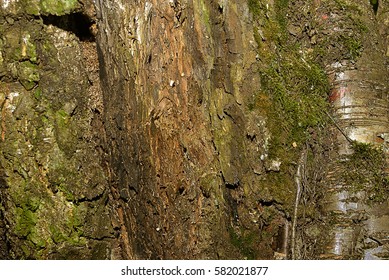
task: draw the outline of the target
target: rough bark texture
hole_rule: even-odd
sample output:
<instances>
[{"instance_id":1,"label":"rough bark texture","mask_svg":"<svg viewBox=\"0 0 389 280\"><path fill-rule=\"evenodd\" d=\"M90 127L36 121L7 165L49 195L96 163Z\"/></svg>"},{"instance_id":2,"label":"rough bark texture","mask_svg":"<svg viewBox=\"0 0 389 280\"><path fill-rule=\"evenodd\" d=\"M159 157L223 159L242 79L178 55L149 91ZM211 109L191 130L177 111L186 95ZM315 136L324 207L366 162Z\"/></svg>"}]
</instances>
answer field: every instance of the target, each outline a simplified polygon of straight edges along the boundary
<instances>
[{"instance_id":1,"label":"rough bark texture","mask_svg":"<svg viewBox=\"0 0 389 280\"><path fill-rule=\"evenodd\" d=\"M111 181L124 223L122 235L127 258L219 258L242 257L238 249L228 242L234 223L239 223L239 196L254 192L256 175L253 171L264 148L258 149L265 140L259 126L263 118L245 113L244 103L259 87L255 53L256 44L253 35L250 15L246 1L218 3L209 3L205 1L137 1L136 5L129 3L98 1L98 9L101 20L99 32L107 139L110 144ZM252 137L257 136L258 145L252 145L245 132L248 126L252 128Z\"/></svg>"},{"instance_id":2,"label":"rough bark texture","mask_svg":"<svg viewBox=\"0 0 389 280\"><path fill-rule=\"evenodd\" d=\"M1 238L2 258L78 259L103 258L111 258L115 230L109 222L111 218L107 176L102 159L99 118L99 101L101 94L99 90L98 65L91 66L97 58L93 34L78 33L74 21L82 21L89 16L80 14L81 4L76 1L41 1L3 1L0 12L1 56L0 66L1 82L0 96L1 102L0 176L1 222Z\"/></svg>"},{"instance_id":3,"label":"rough bark texture","mask_svg":"<svg viewBox=\"0 0 389 280\"><path fill-rule=\"evenodd\" d=\"M32 258L37 259L208 259L259 258L263 259L370 258L387 258L388 214L388 181L386 177L388 117L388 1L381 1L376 16L368 1L328 0L297 1L277 0L168 0L112 0L10 1L0 3L0 150L0 259Z\"/></svg>"}]
</instances>

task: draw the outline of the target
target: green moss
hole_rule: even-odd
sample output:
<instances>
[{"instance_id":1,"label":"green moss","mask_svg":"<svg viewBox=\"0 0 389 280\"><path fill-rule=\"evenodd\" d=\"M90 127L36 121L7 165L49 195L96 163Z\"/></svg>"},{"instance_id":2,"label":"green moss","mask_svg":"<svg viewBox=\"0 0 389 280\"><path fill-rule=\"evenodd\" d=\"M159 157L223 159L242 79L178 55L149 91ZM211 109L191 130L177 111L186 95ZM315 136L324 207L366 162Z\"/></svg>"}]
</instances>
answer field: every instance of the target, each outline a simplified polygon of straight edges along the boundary
<instances>
[{"instance_id":1,"label":"green moss","mask_svg":"<svg viewBox=\"0 0 389 280\"><path fill-rule=\"evenodd\" d=\"M29 61L25 61L18 64L18 76L21 83L27 90L31 90L36 84L40 79L39 70L37 65L32 63Z\"/></svg>"},{"instance_id":2,"label":"green moss","mask_svg":"<svg viewBox=\"0 0 389 280\"><path fill-rule=\"evenodd\" d=\"M76 200L74 194L68 189L66 184L64 183L62 184L57 185L58 190L60 190L64 195L66 199L66 200L70 201L74 201ZM61 178L64 180L65 180L66 177Z\"/></svg>"},{"instance_id":3,"label":"green moss","mask_svg":"<svg viewBox=\"0 0 389 280\"><path fill-rule=\"evenodd\" d=\"M16 221L15 232L18 236L22 237L26 237L29 235L33 228L36 224L37 220L36 216L34 212L28 209L16 207Z\"/></svg>"},{"instance_id":4,"label":"green moss","mask_svg":"<svg viewBox=\"0 0 389 280\"><path fill-rule=\"evenodd\" d=\"M293 164L286 161L283 168L279 173L275 172L269 172L266 177L266 179L261 182L261 187L264 191L263 192L263 198L267 198L284 204L285 209L292 211L292 206L294 202L294 193L295 187L294 174L289 174L286 170L294 168ZM290 152L285 155L289 156L289 160L293 158Z\"/></svg>"},{"instance_id":5,"label":"green moss","mask_svg":"<svg viewBox=\"0 0 389 280\"><path fill-rule=\"evenodd\" d=\"M256 17L262 13L263 11L264 6L260 1L256 0L248 0L248 4L250 12Z\"/></svg>"},{"instance_id":6,"label":"green moss","mask_svg":"<svg viewBox=\"0 0 389 280\"><path fill-rule=\"evenodd\" d=\"M20 3L27 14L32 15L38 16L40 13L39 0L21 0Z\"/></svg>"},{"instance_id":7,"label":"green moss","mask_svg":"<svg viewBox=\"0 0 389 280\"><path fill-rule=\"evenodd\" d=\"M70 116L69 115L66 111L62 110L57 110L55 114L56 122L59 128L67 128L69 124L70 120Z\"/></svg>"},{"instance_id":8,"label":"green moss","mask_svg":"<svg viewBox=\"0 0 389 280\"><path fill-rule=\"evenodd\" d=\"M73 208L71 212L67 217L67 219L58 223L50 224L49 226L50 236L54 243L58 244L59 243L69 243L73 245L80 245L85 244L86 240L83 236L83 232L82 230L84 223L85 209L79 209L79 206L73 204Z\"/></svg>"},{"instance_id":9,"label":"green moss","mask_svg":"<svg viewBox=\"0 0 389 280\"><path fill-rule=\"evenodd\" d=\"M353 3L350 1L347 2L343 0L335 0L334 2L336 5L338 9L343 10L349 11L350 13L359 14L359 15L363 13L363 12L360 7L362 5L357 5Z\"/></svg>"},{"instance_id":10,"label":"green moss","mask_svg":"<svg viewBox=\"0 0 389 280\"><path fill-rule=\"evenodd\" d=\"M75 134L77 130L73 126L74 124L72 120L70 115L64 110L61 109L55 112L55 134L56 140L61 150L70 158L74 153L76 149L77 141L76 134Z\"/></svg>"},{"instance_id":11,"label":"green moss","mask_svg":"<svg viewBox=\"0 0 389 280\"><path fill-rule=\"evenodd\" d=\"M335 1L327 1L324 6L328 12L342 10L340 19L335 25L339 24L338 29L343 31L333 31L334 27L327 24L316 26L319 35L319 45L315 47L313 53L312 52L313 57L326 61L326 64L330 64L330 61L339 61L344 59L351 60L357 60L361 55L366 39L365 37L367 33L368 28L364 22L365 13L361 10L360 5L353 4L352 1L346 1L339 0Z\"/></svg>"},{"instance_id":12,"label":"green moss","mask_svg":"<svg viewBox=\"0 0 389 280\"><path fill-rule=\"evenodd\" d=\"M232 227L229 227L228 232L229 230L230 240L232 245L239 249L240 253L248 259L251 260L256 259L256 251L254 248L256 243L258 243L258 233L256 233L249 231L244 232L242 229L238 234Z\"/></svg>"},{"instance_id":13,"label":"green moss","mask_svg":"<svg viewBox=\"0 0 389 280\"><path fill-rule=\"evenodd\" d=\"M40 100L40 99L42 96L42 92L41 88L37 87L34 91L34 96L36 100Z\"/></svg>"},{"instance_id":14,"label":"green moss","mask_svg":"<svg viewBox=\"0 0 389 280\"><path fill-rule=\"evenodd\" d=\"M67 222L67 226L75 231L80 235L82 235L82 230L84 223L87 211L87 209L85 205L83 204L79 205L74 206L72 213L72 215L70 215L68 220Z\"/></svg>"},{"instance_id":15,"label":"green moss","mask_svg":"<svg viewBox=\"0 0 389 280\"><path fill-rule=\"evenodd\" d=\"M30 256L32 252L30 246L26 245L28 244L23 244L22 242L21 248L23 252L24 256Z\"/></svg>"},{"instance_id":16,"label":"green moss","mask_svg":"<svg viewBox=\"0 0 389 280\"><path fill-rule=\"evenodd\" d=\"M37 63L38 59L37 57L36 46L30 40L30 34L26 33L22 36L22 56L24 56L24 58L28 58L32 63Z\"/></svg>"},{"instance_id":17,"label":"green moss","mask_svg":"<svg viewBox=\"0 0 389 280\"><path fill-rule=\"evenodd\" d=\"M58 226L54 225L49 225L49 227L50 235L54 243L58 244L59 243L66 241L67 238L65 236Z\"/></svg>"},{"instance_id":18,"label":"green moss","mask_svg":"<svg viewBox=\"0 0 389 280\"><path fill-rule=\"evenodd\" d=\"M285 154L280 154L280 149L290 148L292 143L303 144L310 136L309 129L324 125L327 121L327 117L326 113L329 108L327 97L329 86L326 74L318 65L311 61L307 61L292 49L282 51L283 61L272 61L268 68L261 72L262 87L265 95L269 96L271 106L268 107L269 123L272 132L272 136L269 154L272 157L287 158Z\"/></svg>"},{"instance_id":19,"label":"green moss","mask_svg":"<svg viewBox=\"0 0 389 280\"><path fill-rule=\"evenodd\" d=\"M361 55L363 48L363 47L362 43L360 39L348 36L344 36L342 35L339 40L340 40L348 51L348 57L355 60L357 58Z\"/></svg>"},{"instance_id":20,"label":"green moss","mask_svg":"<svg viewBox=\"0 0 389 280\"><path fill-rule=\"evenodd\" d=\"M389 199L389 179L385 171L386 165L385 155L382 149L375 147L371 144L354 141L352 144L353 153L349 158L349 159L343 162L345 173L344 179L347 186L351 186L351 191L358 192L362 190L366 192L367 196L367 203L380 203Z\"/></svg>"},{"instance_id":21,"label":"green moss","mask_svg":"<svg viewBox=\"0 0 389 280\"><path fill-rule=\"evenodd\" d=\"M277 21L281 32L280 32L284 40L285 38L286 40L287 30L287 21L286 17L289 1L290 0L276 0L275 2L274 0L275 17Z\"/></svg>"},{"instance_id":22,"label":"green moss","mask_svg":"<svg viewBox=\"0 0 389 280\"><path fill-rule=\"evenodd\" d=\"M38 196L30 194L27 195L29 196L26 203L25 204L25 208L32 211L33 212L37 211L40 206L41 202Z\"/></svg>"},{"instance_id":23,"label":"green moss","mask_svg":"<svg viewBox=\"0 0 389 280\"><path fill-rule=\"evenodd\" d=\"M263 21L265 37L269 40L263 43L261 36L255 36L259 47L258 52L263 65L260 71L261 78L262 92L256 93L248 106L250 111L256 110L267 111L268 119L268 125L272 134L269 154L271 158L277 157L293 161L297 150L288 150L292 143L303 144L310 136L309 129L327 124L327 112L329 108L327 97L329 90L329 83L326 73L318 63L302 55L298 44L290 43L288 39L287 23L288 0L279 0L274 2L274 22L270 18ZM260 19L261 14L266 8L256 1L249 1L249 7L255 18ZM277 56L273 52L271 48L277 49Z\"/></svg>"},{"instance_id":24,"label":"green moss","mask_svg":"<svg viewBox=\"0 0 389 280\"><path fill-rule=\"evenodd\" d=\"M77 10L81 7L81 5L78 0L40 0L40 4L41 12L44 14L48 14L61 15L68 14Z\"/></svg>"},{"instance_id":25,"label":"green moss","mask_svg":"<svg viewBox=\"0 0 389 280\"><path fill-rule=\"evenodd\" d=\"M28 236L28 240L32 242L33 243L35 248L39 250L40 249L45 248L48 244L48 243L45 239L45 237L39 234L36 230L34 227Z\"/></svg>"},{"instance_id":26,"label":"green moss","mask_svg":"<svg viewBox=\"0 0 389 280\"><path fill-rule=\"evenodd\" d=\"M200 178L199 182L201 191L205 197L210 197L212 193L216 193L217 190L220 184L220 180L218 176L215 174L208 174Z\"/></svg>"},{"instance_id":27,"label":"green moss","mask_svg":"<svg viewBox=\"0 0 389 280\"><path fill-rule=\"evenodd\" d=\"M30 15L38 16L42 14L62 15L72 13L70 12L78 11L81 7L80 1L76 0L18 0L16 4L16 8L15 10L19 13L24 13Z\"/></svg>"},{"instance_id":28,"label":"green moss","mask_svg":"<svg viewBox=\"0 0 389 280\"><path fill-rule=\"evenodd\" d=\"M296 185L295 180L297 163L301 155L301 150L312 137L312 132L321 130L329 122L327 114L329 110L328 95L330 87L327 75L316 56L311 57L303 52L299 42L291 40L288 30L288 17L290 0L277 0L267 9L261 1L254 1L248 0L249 6L254 18L258 23L259 29L254 31L255 38L258 45L258 56L260 63L259 74L261 78L261 90L255 93L247 105L249 110L266 116L266 124L270 134L269 144L266 151L268 160L283 159L279 171L270 170L264 174L263 178L257 185L263 201L276 201L287 215L293 212ZM275 217L263 217L269 224ZM266 234L265 230L260 234ZM265 212L269 212L269 208Z\"/></svg>"}]
</instances>

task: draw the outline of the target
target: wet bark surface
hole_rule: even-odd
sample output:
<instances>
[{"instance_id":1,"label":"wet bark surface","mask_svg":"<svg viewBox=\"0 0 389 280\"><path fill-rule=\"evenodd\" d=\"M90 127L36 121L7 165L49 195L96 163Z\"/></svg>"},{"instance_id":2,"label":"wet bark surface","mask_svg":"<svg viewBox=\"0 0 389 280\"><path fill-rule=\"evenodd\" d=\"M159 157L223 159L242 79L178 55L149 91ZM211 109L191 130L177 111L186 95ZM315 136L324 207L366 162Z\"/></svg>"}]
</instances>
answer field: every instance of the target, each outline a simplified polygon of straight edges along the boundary
<instances>
[{"instance_id":1,"label":"wet bark surface","mask_svg":"<svg viewBox=\"0 0 389 280\"><path fill-rule=\"evenodd\" d=\"M388 214L387 159L388 99L388 1L381 1L376 13L367 1L290 1L278 0L196 1L192 0L146 1L35 0L31 1L2 1L0 11L0 132L0 259L248 259L387 258Z\"/></svg>"}]
</instances>

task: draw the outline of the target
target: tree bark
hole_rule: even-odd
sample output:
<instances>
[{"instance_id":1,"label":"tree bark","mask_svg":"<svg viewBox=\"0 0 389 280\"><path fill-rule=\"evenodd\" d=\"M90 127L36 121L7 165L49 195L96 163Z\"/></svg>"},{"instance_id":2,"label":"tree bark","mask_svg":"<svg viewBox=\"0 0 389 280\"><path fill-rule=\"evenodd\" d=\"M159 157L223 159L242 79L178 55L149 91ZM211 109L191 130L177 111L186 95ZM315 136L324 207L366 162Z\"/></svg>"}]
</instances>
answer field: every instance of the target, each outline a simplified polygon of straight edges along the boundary
<instances>
[{"instance_id":1,"label":"tree bark","mask_svg":"<svg viewBox=\"0 0 389 280\"><path fill-rule=\"evenodd\" d=\"M239 250L229 243L231 222L238 219L237 203L233 193L243 185L245 173L251 168L247 157L252 157L246 149L245 128L249 123L241 109L249 86L245 81L255 81L249 85L253 91L257 86L255 44L246 1L211 3L204 1L137 1L136 6L125 2L118 8L113 8L107 1L98 1L98 9L101 22L99 26L99 42L102 65L106 131L110 148L111 181L114 195L119 208L123 210L123 224L122 241L128 258L216 258L241 257Z\"/></svg>"},{"instance_id":2,"label":"tree bark","mask_svg":"<svg viewBox=\"0 0 389 280\"><path fill-rule=\"evenodd\" d=\"M5 1L0 9L0 259L250 259L384 259L388 257L387 147L388 113L388 1L381 1L376 14L368 1L330 0L255 0L217 1L195 0L145 1L36 0L32 1Z\"/></svg>"},{"instance_id":3,"label":"tree bark","mask_svg":"<svg viewBox=\"0 0 389 280\"><path fill-rule=\"evenodd\" d=\"M386 55L387 45L384 39L388 34L383 20L387 15L388 5L387 1L381 1L377 17L366 1L345 2L346 7L354 6L356 10L351 15L347 8L342 12L330 12L325 10L326 1L322 1L317 14L323 29L332 38L344 38L343 47L347 47L349 40L355 40L353 49L349 47L351 53L347 56L326 60L326 70L329 75L332 88L330 98L334 107L334 113L342 133L337 132L338 152L332 163L332 169L328 174L328 183L327 190L321 202L323 210L329 224L324 232L330 240L323 247L322 258L354 258L377 259L384 258L388 255L386 243L386 237L389 231L389 222L387 198L386 166L384 157L387 159L387 144L385 139L389 129L388 108L388 60ZM358 147L359 143L371 144L369 153L375 154L374 149L382 149L382 154L375 158L365 154L361 165L353 166L352 162L356 160L362 152ZM355 175L366 176L364 182L358 182L357 176L350 180L350 172ZM371 180L370 177L381 178ZM379 194L383 196L375 200Z\"/></svg>"},{"instance_id":4,"label":"tree bark","mask_svg":"<svg viewBox=\"0 0 389 280\"><path fill-rule=\"evenodd\" d=\"M115 257L115 230L111 223L111 204L107 187L107 176L103 156L101 132L103 128L101 122L101 96L98 73L99 69L93 34L89 29L94 24L92 2L62 1L43 1L2 1L0 8L0 109L1 113L0 166L0 246L2 259L102 259Z\"/></svg>"}]
</instances>

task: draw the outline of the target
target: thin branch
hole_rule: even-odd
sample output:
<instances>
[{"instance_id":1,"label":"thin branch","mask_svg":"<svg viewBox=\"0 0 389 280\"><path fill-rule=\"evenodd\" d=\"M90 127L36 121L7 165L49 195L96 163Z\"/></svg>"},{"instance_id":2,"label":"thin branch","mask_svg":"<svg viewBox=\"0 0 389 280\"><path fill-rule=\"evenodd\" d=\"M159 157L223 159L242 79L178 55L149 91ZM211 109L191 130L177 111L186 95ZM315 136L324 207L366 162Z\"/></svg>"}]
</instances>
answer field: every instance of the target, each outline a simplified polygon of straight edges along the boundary
<instances>
[{"instance_id":1,"label":"thin branch","mask_svg":"<svg viewBox=\"0 0 389 280\"><path fill-rule=\"evenodd\" d=\"M348 136L337 123L333 117L327 112L326 113L327 115L334 124L336 127L342 134L351 145L354 141L350 138Z\"/></svg>"}]
</instances>

